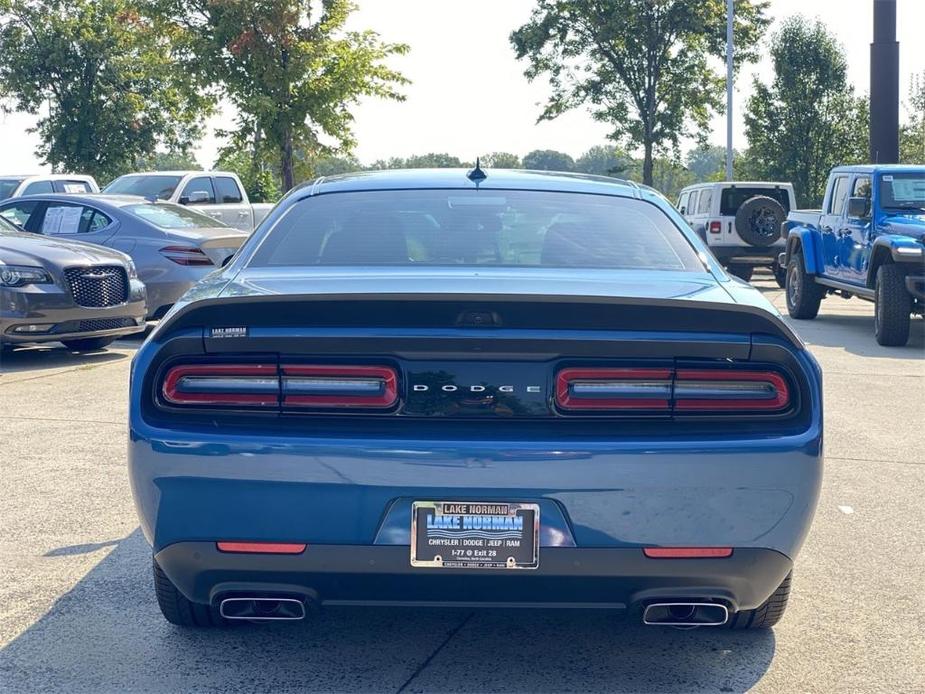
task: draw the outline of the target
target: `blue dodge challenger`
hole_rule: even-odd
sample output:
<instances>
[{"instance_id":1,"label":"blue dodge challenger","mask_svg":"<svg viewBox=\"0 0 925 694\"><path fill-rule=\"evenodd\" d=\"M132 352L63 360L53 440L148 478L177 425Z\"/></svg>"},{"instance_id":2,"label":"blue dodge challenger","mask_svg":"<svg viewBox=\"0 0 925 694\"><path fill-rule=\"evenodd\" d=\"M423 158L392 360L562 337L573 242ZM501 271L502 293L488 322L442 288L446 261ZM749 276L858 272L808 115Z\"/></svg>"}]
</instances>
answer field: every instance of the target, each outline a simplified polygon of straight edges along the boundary
<instances>
[{"instance_id":1,"label":"blue dodge challenger","mask_svg":"<svg viewBox=\"0 0 925 694\"><path fill-rule=\"evenodd\" d=\"M793 561L806 537L818 498L823 465L821 370L803 344L756 289L727 276L674 209L656 191L613 179L539 172L474 170L386 171L320 179L289 192L230 263L195 286L158 326L134 358L131 387L129 463L135 503L153 552L156 597L167 620L185 626L302 619L313 606L350 604L600 608L619 610L649 625L769 628L781 618L789 595Z\"/></svg>"}]
</instances>

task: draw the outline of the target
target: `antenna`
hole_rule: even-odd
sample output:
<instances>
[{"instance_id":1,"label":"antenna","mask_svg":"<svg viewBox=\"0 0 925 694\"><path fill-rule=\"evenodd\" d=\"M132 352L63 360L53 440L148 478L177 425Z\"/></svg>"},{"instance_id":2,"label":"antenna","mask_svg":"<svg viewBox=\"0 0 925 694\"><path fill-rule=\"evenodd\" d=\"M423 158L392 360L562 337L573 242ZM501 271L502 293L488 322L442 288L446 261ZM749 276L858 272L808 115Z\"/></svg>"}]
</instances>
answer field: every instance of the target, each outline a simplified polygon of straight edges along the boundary
<instances>
[{"instance_id":1,"label":"antenna","mask_svg":"<svg viewBox=\"0 0 925 694\"><path fill-rule=\"evenodd\" d=\"M467 178L477 184L486 179L487 175L480 167L480 159L481 158L477 157L475 167L467 173Z\"/></svg>"}]
</instances>

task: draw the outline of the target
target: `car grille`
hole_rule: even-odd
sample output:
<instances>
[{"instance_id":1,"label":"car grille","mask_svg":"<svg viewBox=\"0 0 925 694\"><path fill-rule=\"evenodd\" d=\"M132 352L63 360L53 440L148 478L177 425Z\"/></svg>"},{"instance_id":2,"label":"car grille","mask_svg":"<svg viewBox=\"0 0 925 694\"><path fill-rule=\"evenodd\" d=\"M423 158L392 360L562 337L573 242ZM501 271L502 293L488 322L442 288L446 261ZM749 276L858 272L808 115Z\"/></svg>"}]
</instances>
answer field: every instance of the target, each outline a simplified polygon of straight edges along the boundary
<instances>
[{"instance_id":1,"label":"car grille","mask_svg":"<svg viewBox=\"0 0 925 694\"><path fill-rule=\"evenodd\" d=\"M119 266L98 266L94 267L70 268L64 271L75 301L79 306L97 308L117 305L126 302L128 291L128 283L125 269Z\"/></svg>"},{"instance_id":2,"label":"car grille","mask_svg":"<svg viewBox=\"0 0 925 694\"><path fill-rule=\"evenodd\" d=\"M117 318L113 319L102 319L80 320L78 332L92 332L97 331L112 330L136 325L135 321L131 318Z\"/></svg>"}]
</instances>

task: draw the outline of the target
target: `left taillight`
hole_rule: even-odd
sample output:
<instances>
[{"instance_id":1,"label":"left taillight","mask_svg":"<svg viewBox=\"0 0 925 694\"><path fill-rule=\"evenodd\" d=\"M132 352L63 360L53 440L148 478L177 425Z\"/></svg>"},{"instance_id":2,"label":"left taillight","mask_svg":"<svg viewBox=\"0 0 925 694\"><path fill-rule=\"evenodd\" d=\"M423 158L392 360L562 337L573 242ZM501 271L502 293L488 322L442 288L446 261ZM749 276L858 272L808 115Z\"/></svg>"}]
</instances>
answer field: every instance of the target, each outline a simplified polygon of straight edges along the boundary
<instances>
[{"instance_id":1,"label":"left taillight","mask_svg":"<svg viewBox=\"0 0 925 694\"><path fill-rule=\"evenodd\" d=\"M161 395L165 403L171 405L273 407L278 407L280 395L280 379L277 364L191 364L174 366L168 369L162 381Z\"/></svg>"},{"instance_id":2,"label":"left taillight","mask_svg":"<svg viewBox=\"0 0 925 694\"><path fill-rule=\"evenodd\" d=\"M200 248L193 246L178 246L174 245L161 248L159 252L174 263L185 266L213 266L214 264L207 254Z\"/></svg>"}]
</instances>

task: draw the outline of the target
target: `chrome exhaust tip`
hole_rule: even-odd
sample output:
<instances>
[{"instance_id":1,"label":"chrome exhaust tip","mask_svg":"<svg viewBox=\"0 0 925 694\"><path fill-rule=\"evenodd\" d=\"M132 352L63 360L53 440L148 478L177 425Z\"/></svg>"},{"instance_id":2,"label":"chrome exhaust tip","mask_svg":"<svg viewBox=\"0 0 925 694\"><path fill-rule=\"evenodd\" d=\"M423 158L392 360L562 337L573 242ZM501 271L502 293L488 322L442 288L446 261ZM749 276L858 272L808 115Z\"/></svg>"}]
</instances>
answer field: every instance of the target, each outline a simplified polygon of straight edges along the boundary
<instances>
[{"instance_id":1,"label":"chrome exhaust tip","mask_svg":"<svg viewBox=\"0 0 925 694\"><path fill-rule=\"evenodd\" d=\"M694 602L670 602L666 603L652 603L646 606L643 615L643 624L648 625L682 627L721 626L727 622L729 617L729 611L725 605L718 603Z\"/></svg>"},{"instance_id":2,"label":"chrome exhaust tip","mask_svg":"<svg viewBox=\"0 0 925 694\"><path fill-rule=\"evenodd\" d=\"M222 599L219 606L220 615L224 618L231 620L260 621L297 621L306 618L306 611L304 602L295 598L255 597L246 597L240 596Z\"/></svg>"}]
</instances>

